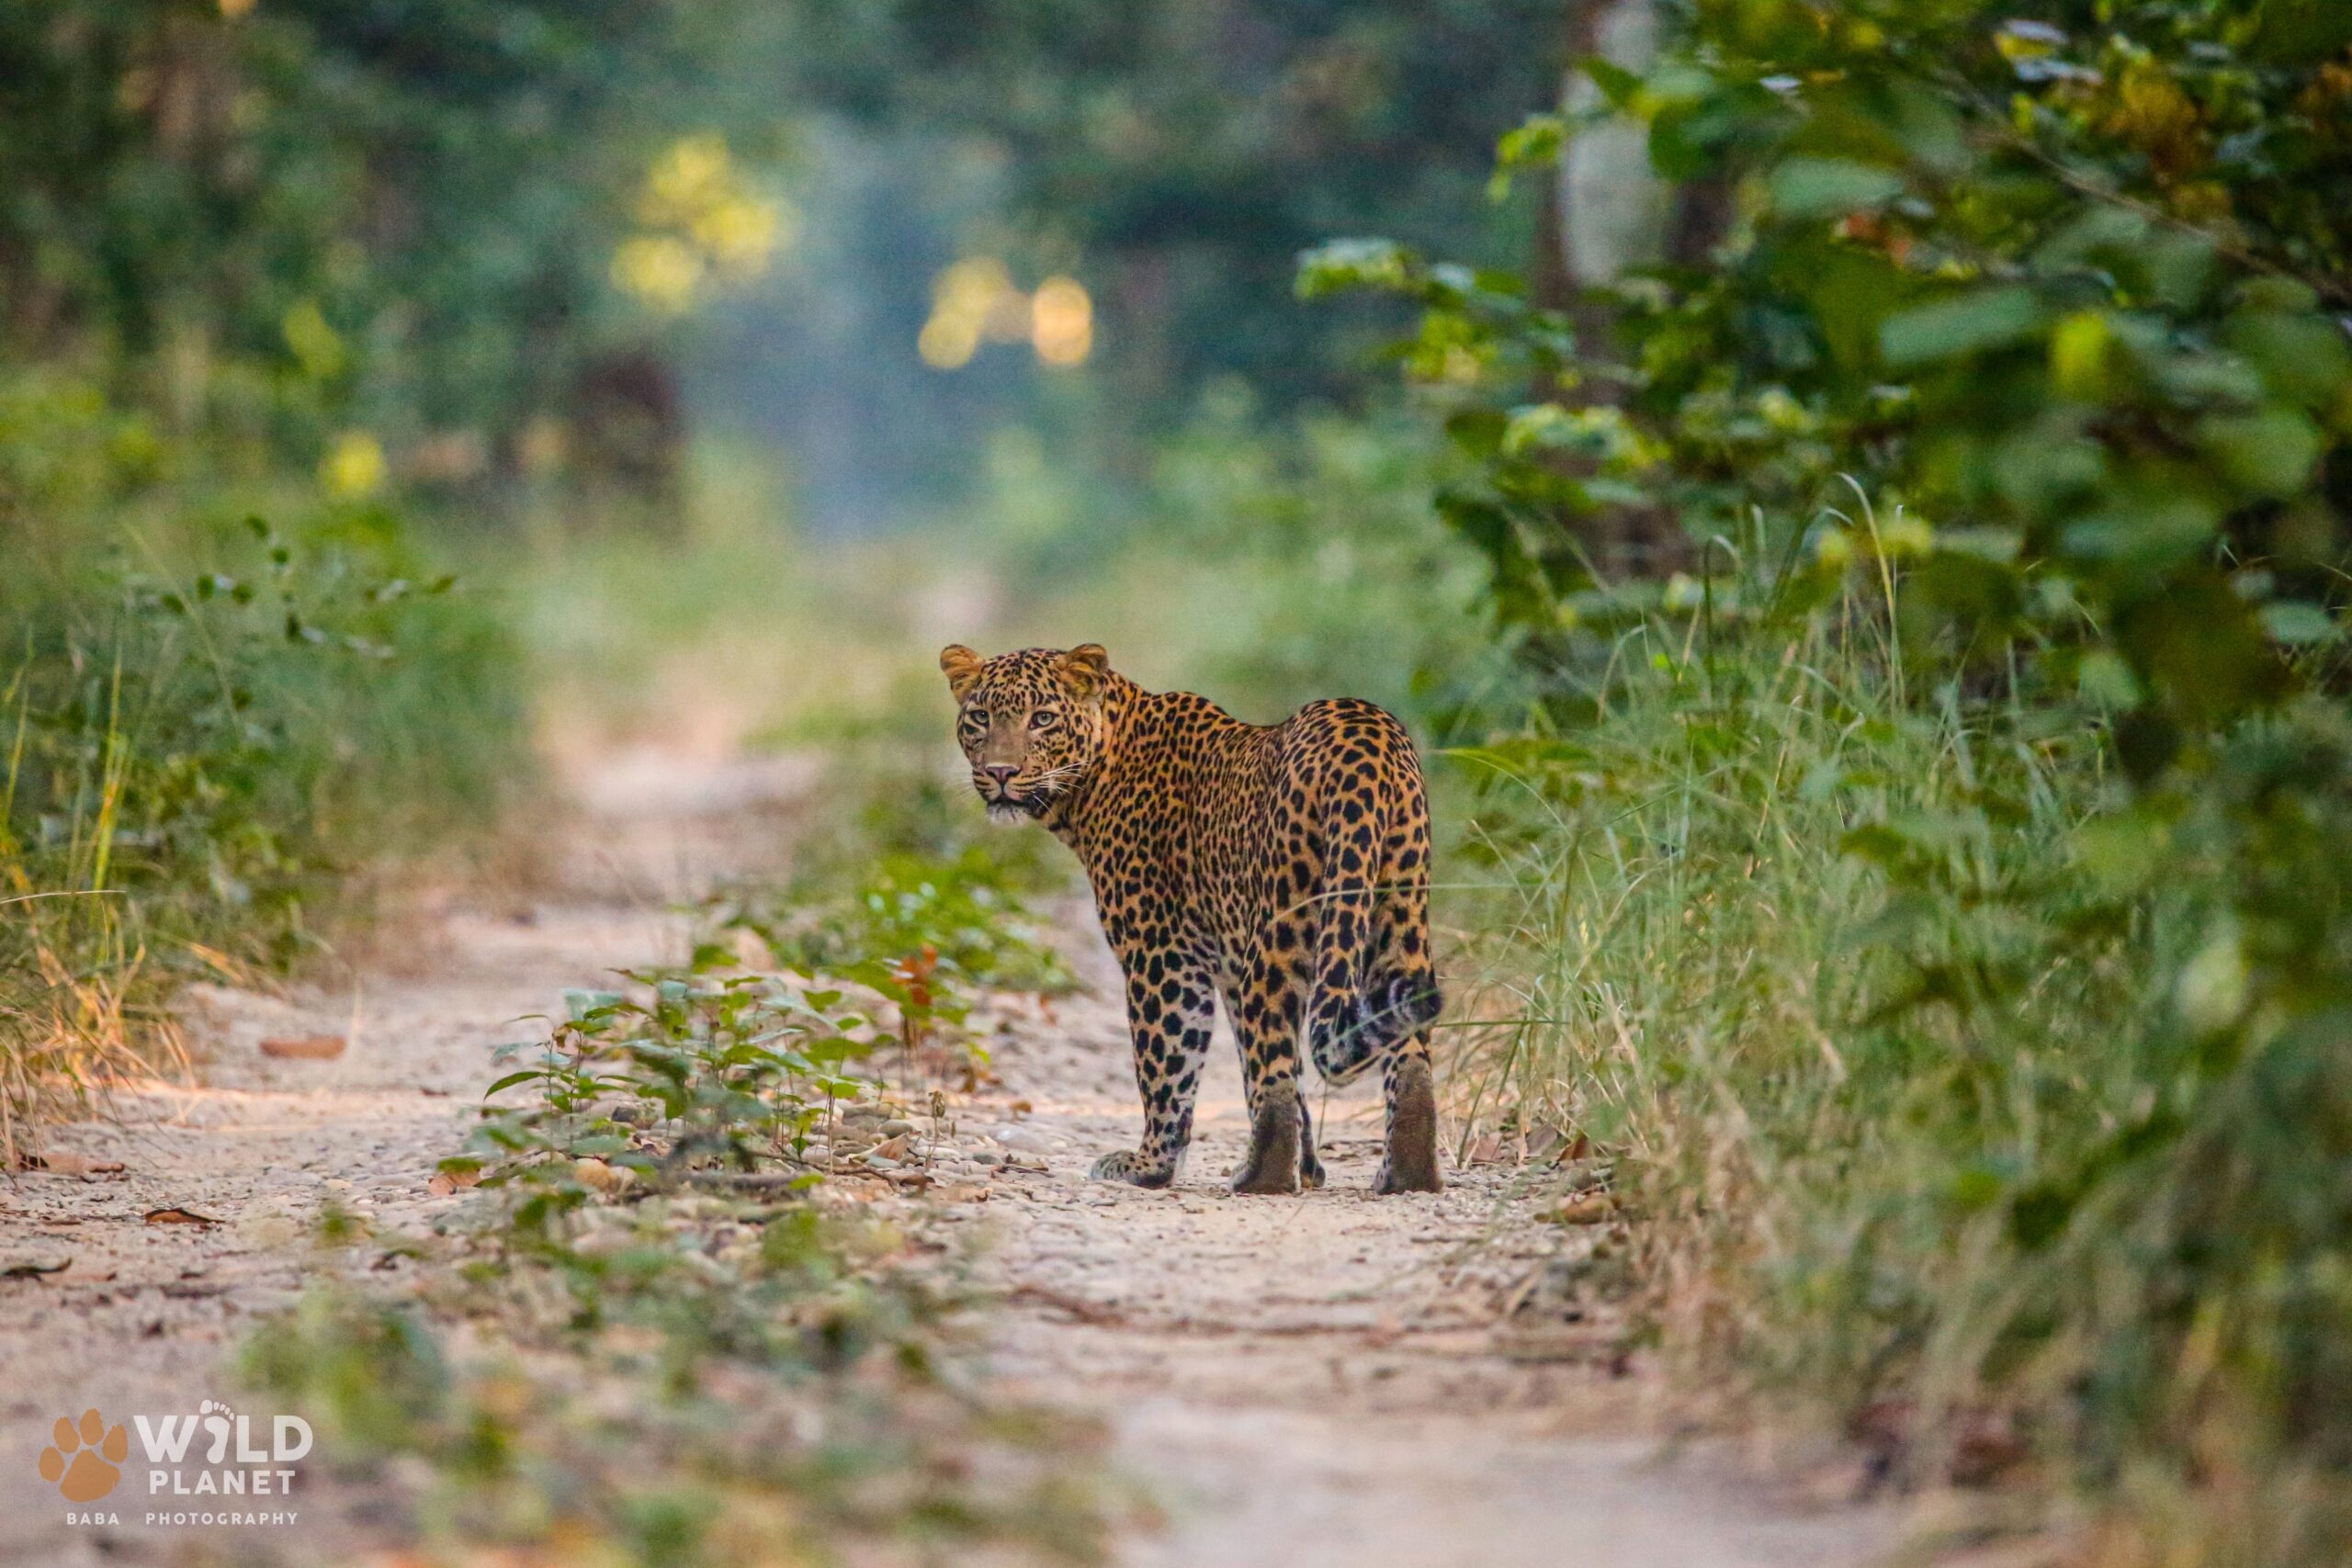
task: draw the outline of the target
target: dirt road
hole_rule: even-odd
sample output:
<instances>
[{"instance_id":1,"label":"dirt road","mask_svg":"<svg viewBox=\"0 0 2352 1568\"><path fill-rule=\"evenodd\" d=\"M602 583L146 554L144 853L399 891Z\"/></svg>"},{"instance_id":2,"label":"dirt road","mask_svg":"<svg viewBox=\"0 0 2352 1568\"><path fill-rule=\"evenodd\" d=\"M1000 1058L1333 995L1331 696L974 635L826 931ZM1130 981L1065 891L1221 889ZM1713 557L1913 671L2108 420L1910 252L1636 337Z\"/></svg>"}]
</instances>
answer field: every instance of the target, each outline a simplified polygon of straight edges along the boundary
<instances>
[{"instance_id":1,"label":"dirt road","mask_svg":"<svg viewBox=\"0 0 2352 1568\"><path fill-rule=\"evenodd\" d=\"M1234 1050L1221 1037L1182 1180L1164 1193L1084 1180L1095 1154L1133 1145L1140 1122L1121 1021L1099 937L1084 950L1101 955L1089 998L1057 1008L1053 1028L1017 1027L997 1055L1006 1084L959 1116L959 1128L1048 1163L1048 1179L999 1179L1014 1191L982 1207L995 1235L990 1273L1009 1299L998 1337L997 1371L1044 1399L1090 1404L1111 1418L1124 1471L1150 1483L1169 1527L1126 1541L1122 1560L1159 1568L1216 1568L1277 1562L1295 1568L1476 1568L1572 1562L1631 1568L1737 1568L1867 1563L1894 1544L1893 1519L1856 1509L1812 1510L1732 1472L1720 1454L1667 1462L1646 1382L1615 1355L1608 1325L1498 1333L1498 1312L1532 1266L1594 1243L1600 1233L1523 1224L1531 1199L1519 1172L1492 1165L1451 1172L1446 1193L1374 1198L1382 1112L1375 1083L1317 1104L1329 1185L1295 1199L1235 1198L1224 1187L1250 1134Z\"/></svg>"},{"instance_id":2,"label":"dirt road","mask_svg":"<svg viewBox=\"0 0 2352 1568\"><path fill-rule=\"evenodd\" d=\"M1446 1194L1373 1200L1377 1090L1358 1091L1323 1107L1330 1186L1297 1199L1232 1199L1223 1185L1247 1134L1231 1050L1220 1046L1183 1183L1157 1194L1083 1179L1094 1154L1132 1144L1139 1122L1120 1021L1102 985L1051 1010L1011 999L988 1017L1001 1082L953 1107L954 1134L929 1154L941 1182L986 1198L941 1206L939 1224L967 1230L1003 1299L988 1356L995 1375L1035 1397L1098 1411L1111 1423L1119 1466L1155 1498L1163 1519L1124 1539L1121 1558L1133 1565L1464 1568L1574 1561L1620 1568L1864 1564L1894 1543L1893 1520L1879 1512L1809 1508L1713 1459L1664 1459L1641 1375L1617 1375L1600 1332L1530 1340L1495 1333L1498 1305L1543 1249L1589 1245L1589 1234L1517 1224L1519 1177L1501 1166L1459 1171ZM303 1497L245 1505L291 1521L213 1527L144 1523L145 1499L101 1503L120 1523L84 1523L38 1466L57 1418L97 1407L109 1422L240 1397L222 1361L258 1317L288 1303L316 1267L306 1227L331 1202L395 1227L425 1224L451 1200L426 1192L433 1162L457 1145L497 1043L533 1032L521 1019L616 967L678 954L671 897L772 852L806 772L789 763L691 763L655 754L610 770L586 802L570 871L530 906L454 904L426 919L404 951L334 987L285 999L214 988L190 998L190 1020L207 1060L195 1085L157 1085L120 1097L115 1120L65 1129L51 1148L121 1170L23 1174L0 1190L0 1269L63 1269L0 1281L0 1561L43 1564L334 1560L344 1529L301 1516ZM332 1061L280 1060L259 1053L261 1039L345 1034L349 1047ZM1074 912L1072 950L1107 964ZM201 1220L150 1223L169 1208Z\"/></svg>"}]
</instances>

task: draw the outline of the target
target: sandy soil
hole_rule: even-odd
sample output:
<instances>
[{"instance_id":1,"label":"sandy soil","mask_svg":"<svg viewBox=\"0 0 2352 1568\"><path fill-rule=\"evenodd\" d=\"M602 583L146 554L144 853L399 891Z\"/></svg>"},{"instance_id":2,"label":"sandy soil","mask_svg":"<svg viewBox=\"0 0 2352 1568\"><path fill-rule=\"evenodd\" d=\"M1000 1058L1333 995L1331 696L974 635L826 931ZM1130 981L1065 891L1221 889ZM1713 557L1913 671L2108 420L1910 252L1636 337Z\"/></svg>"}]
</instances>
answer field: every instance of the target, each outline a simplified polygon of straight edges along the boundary
<instances>
[{"instance_id":1,"label":"sandy soil","mask_svg":"<svg viewBox=\"0 0 2352 1568\"><path fill-rule=\"evenodd\" d=\"M1223 1185L1247 1134L1230 1048L1220 1046L1184 1181L1157 1194L1083 1179L1097 1152L1133 1144L1139 1122L1120 1020L1100 984L1050 1009L1012 998L987 1016L1000 1082L954 1103L945 1136L915 1156L958 1201L927 1205L936 1224L970 1234L985 1280L1004 1293L987 1352L992 1374L1027 1393L1103 1415L1122 1469L1155 1498L1162 1519L1122 1540L1123 1562L1185 1568L1267 1563L1446 1568L1571 1561L1638 1568L1865 1564L1893 1548L1896 1522L1883 1511L1819 1506L1709 1452L1667 1456L1646 1377L1611 1354L1605 1323L1527 1335L1498 1326L1499 1312L1529 1269L1599 1234L1521 1224L1525 1182L1502 1166L1457 1171L1446 1194L1375 1200L1377 1090L1357 1091L1321 1107L1330 1186L1297 1199L1232 1198ZM0 1189L0 1269L69 1263L61 1273L0 1279L0 1562L51 1564L324 1560L337 1533L315 1520L277 1527L145 1526L146 1498L127 1486L101 1505L120 1525L81 1524L36 1467L55 1419L96 1405L110 1421L240 1398L223 1358L319 1267L303 1229L331 1201L394 1227L427 1224L450 1200L425 1191L433 1163L458 1145L498 1043L534 1035L525 1019L617 966L677 955L683 930L670 901L710 879L773 858L807 771L790 762L690 764L650 755L624 761L583 803L577 851L542 899L496 909L458 902L424 916L412 941L339 987L280 998L209 987L189 998L189 1021L207 1059L194 1085L152 1085L120 1096L112 1119L62 1130L52 1149L123 1167L119 1172L21 1174ZM258 1052L261 1039L316 1032L346 1034L350 1046L333 1061L276 1060ZM1109 962L1077 909L1070 942L1099 982ZM149 1224L148 1212L175 1206L215 1224Z\"/></svg>"},{"instance_id":2,"label":"sandy soil","mask_svg":"<svg viewBox=\"0 0 2352 1568\"><path fill-rule=\"evenodd\" d=\"M1095 1154L1133 1145L1140 1122L1122 1025L1099 936L1091 997L1057 1007L1053 1028L1015 1027L996 1055L1006 1084L958 1115L956 1144L989 1141L1050 1174L997 1178L1005 1193L976 1210L990 1231L987 1272L1009 1298L997 1337L996 1371L1045 1399L1088 1404L1111 1420L1123 1469L1151 1485L1168 1527L1125 1542L1123 1562L1159 1568L1260 1564L1475 1568L1570 1561L1632 1568L1724 1568L1868 1563L1894 1548L1896 1522L1888 1513L1806 1502L1790 1477L1770 1483L1717 1447L1668 1458L1653 1382L1616 1354L1611 1324L1510 1325L1500 1315L1532 1269L1596 1244L1601 1231L1526 1224L1536 1197L1521 1171L1491 1165L1451 1171L1444 1194L1373 1197L1382 1114L1375 1085L1317 1102L1329 1184L1299 1198L1237 1198L1225 1190L1250 1131L1233 1048L1221 1037L1183 1179L1167 1193L1084 1180Z\"/></svg>"}]
</instances>

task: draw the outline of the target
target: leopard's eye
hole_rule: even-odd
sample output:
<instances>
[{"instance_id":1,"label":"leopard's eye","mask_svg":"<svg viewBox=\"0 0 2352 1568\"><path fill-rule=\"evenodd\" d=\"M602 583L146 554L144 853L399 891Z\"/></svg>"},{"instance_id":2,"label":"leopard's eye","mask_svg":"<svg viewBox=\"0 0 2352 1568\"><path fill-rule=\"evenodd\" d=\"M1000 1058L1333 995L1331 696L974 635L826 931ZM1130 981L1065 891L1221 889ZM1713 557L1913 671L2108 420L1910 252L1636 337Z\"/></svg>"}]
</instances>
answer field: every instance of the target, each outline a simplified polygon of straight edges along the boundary
<instances>
[{"instance_id":1,"label":"leopard's eye","mask_svg":"<svg viewBox=\"0 0 2352 1568\"><path fill-rule=\"evenodd\" d=\"M1029 728L1034 730L1044 730L1051 728L1059 722L1059 716L1052 710L1040 708L1033 711L1029 718Z\"/></svg>"}]
</instances>

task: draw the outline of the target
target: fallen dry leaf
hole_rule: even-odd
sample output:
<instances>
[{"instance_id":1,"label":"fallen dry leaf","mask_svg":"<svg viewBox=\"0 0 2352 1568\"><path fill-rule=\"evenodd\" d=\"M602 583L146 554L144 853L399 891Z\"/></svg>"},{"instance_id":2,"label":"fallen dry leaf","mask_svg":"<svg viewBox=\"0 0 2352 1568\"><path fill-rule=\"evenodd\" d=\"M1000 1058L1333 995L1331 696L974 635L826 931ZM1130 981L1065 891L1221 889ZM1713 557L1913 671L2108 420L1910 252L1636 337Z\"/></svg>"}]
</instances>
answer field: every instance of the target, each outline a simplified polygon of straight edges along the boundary
<instances>
[{"instance_id":1,"label":"fallen dry leaf","mask_svg":"<svg viewBox=\"0 0 2352 1568\"><path fill-rule=\"evenodd\" d=\"M1500 1163L1502 1156L1502 1145L1499 1134L1490 1133L1478 1136L1467 1153L1466 1163L1476 1165Z\"/></svg>"},{"instance_id":2,"label":"fallen dry leaf","mask_svg":"<svg viewBox=\"0 0 2352 1568\"><path fill-rule=\"evenodd\" d=\"M81 1176L123 1172L123 1163L60 1152L44 1155L28 1155L21 1162L24 1168L63 1176Z\"/></svg>"},{"instance_id":3,"label":"fallen dry leaf","mask_svg":"<svg viewBox=\"0 0 2352 1568\"><path fill-rule=\"evenodd\" d=\"M174 1206L148 1211L143 1217L146 1223L153 1224L189 1224L204 1227L217 1226L220 1222L183 1207Z\"/></svg>"},{"instance_id":4,"label":"fallen dry leaf","mask_svg":"<svg viewBox=\"0 0 2352 1568\"><path fill-rule=\"evenodd\" d=\"M459 1165L455 1168L437 1171L427 1182L428 1192L436 1196L448 1196L459 1190L474 1187L482 1180L483 1171L478 1167L469 1168Z\"/></svg>"},{"instance_id":5,"label":"fallen dry leaf","mask_svg":"<svg viewBox=\"0 0 2352 1568\"><path fill-rule=\"evenodd\" d=\"M71 1267L72 1259L68 1258L53 1263L25 1261L0 1265L0 1279L18 1279L40 1278L63 1271Z\"/></svg>"},{"instance_id":6,"label":"fallen dry leaf","mask_svg":"<svg viewBox=\"0 0 2352 1568\"><path fill-rule=\"evenodd\" d=\"M958 1088L960 1092L967 1094L977 1093L982 1087L1001 1087L1003 1081L1000 1076L967 1058L959 1065L960 1077Z\"/></svg>"},{"instance_id":7,"label":"fallen dry leaf","mask_svg":"<svg viewBox=\"0 0 2352 1568\"><path fill-rule=\"evenodd\" d=\"M984 1186L956 1184L938 1186L933 1192L939 1200L948 1202L985 1202L990 1199L990 1190Z\"/></svg>"},{"instance_id":8,"label":"fallen dry leaf","mask_svg":"<svg viewBox=\"0 0 2352 1568\"><path fill-rule=\"evenodd\" d=\"M320 1033L316 1034L263 1039L258 1046L263 1055L285 1059L324 1060L338 1057L346 1050L347 1041L344 1035Z\"/></svg>"},{"instance_id":9,"label":"fallen dry leaf","mask_svg":"<svg viewBox=\"0 0 2352 1568\"><path fill-rule=\"evenodd\" d=\"M1604 1223L1618 1216L1623 1207L1615 1194L1606 1190L1594 1190L1574 1195L1548 1217L1559 1224L1570 1225L1588 1225Z\"/></svg>"},{"instance_id":10,"label":"fallen dry leaf","mask_svg":"<svg viewBox=\"0 0 2352 1568\"><path fill-rule=\"evenodd\" d=\"M592 1157L581 1157L575 1161L572 1171L574 1179L593 1190L608 1195L627 1190L635 1180L635 1172L628 1168L614 1166Z\"/></svg>"},{"instance_id":11,"label":"fallen dry leaf","mask_svg":"<svg viewBox=\"0 0 2352 1568\"><path fill-rule=\"evenodd\" d=\"M874 1146L872 1153L876 1156L894 1160L903 1159L912 1146L912 1134L899 1134Z\"/></svg>"},{"instance_id":12,"label":"fallen dry leaf","mask_svg":"<svg viewBox=\"0 0 2352 1568\"><path fill-rule=\"evenodd\" d=\"M1529 1135L1526 1142L1526 1154L1529 1160L1538 1163L1558 1163L1566 1159L1581 1156L1584 1152L1582 1136L1555 1124L1539 1123Z\"/></svg>"}]
</instances>

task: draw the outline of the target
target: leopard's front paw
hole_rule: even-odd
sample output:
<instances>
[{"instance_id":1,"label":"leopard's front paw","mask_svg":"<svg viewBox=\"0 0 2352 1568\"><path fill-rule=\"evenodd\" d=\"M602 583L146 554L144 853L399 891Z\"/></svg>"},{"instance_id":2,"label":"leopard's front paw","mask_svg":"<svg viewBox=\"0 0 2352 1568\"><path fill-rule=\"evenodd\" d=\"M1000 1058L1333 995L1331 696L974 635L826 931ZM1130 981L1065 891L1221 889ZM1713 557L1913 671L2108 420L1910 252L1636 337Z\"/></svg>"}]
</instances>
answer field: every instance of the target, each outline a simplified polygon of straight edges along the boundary
<instances>
[{"instance_id":1,"label":"leopard's front paw","mask_svg":"<svg viewBox=\"0 0 2352 1568\"><path fill-rule=\"evenodd\" d=\"M1173 1167L1157 1167L1147 1162L1139 1151L1123 1150L1103 1156L1093 1164L1089 1174L1094 1179L1121 1181L1148 1189L1160 1189L1168 1187L1175 1174Z\"/></svg>"}]
</instances>

